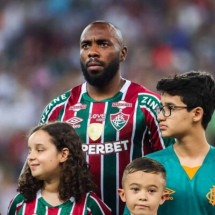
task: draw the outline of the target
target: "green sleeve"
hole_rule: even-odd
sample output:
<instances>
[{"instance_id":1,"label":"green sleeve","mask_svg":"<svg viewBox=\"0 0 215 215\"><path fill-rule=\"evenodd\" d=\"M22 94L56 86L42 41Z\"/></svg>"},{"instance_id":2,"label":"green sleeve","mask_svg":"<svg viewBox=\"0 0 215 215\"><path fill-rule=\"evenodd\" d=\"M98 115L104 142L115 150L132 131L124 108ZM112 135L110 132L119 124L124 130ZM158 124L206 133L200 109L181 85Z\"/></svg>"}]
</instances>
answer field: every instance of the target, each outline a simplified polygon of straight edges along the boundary
<instances>
[{"instance_id":1,"label":"green sleeve","mask_svg":"<svg viewBox=\"0 0 215 215\"><path fill-rule=\"evenodd\" d=\"M126 205L124 209L123 215L130 215L130 213Z\"/></svg>"},{"instance_id":2,"label":"green sleeve","mask_svg":"<svg viewBox=\"0 0 215 215\"><path fill-rule=\"evenodd\" d=\"M8 213L6 214L10 215L14 215L18 214L18 212L21 208L22 203L24 202L24 198L22 194L18 194L18 196L17 194L11 202L8 208Z\"/></svg>"}]
</instances>

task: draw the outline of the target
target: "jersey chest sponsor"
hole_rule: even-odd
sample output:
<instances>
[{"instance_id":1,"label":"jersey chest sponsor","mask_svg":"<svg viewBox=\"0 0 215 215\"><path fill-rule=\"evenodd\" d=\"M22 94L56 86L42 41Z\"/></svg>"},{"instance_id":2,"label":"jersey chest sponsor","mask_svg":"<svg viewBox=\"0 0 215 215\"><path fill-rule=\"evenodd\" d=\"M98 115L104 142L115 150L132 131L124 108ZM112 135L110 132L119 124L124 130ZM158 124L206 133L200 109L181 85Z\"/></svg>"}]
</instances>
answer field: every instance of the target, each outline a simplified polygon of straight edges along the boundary
<instances>
[{"instance_id":1,"label":"jersey chest sponsor","mask_svg":"<svg viewBox=\"0 0 215 215\"><path fill-rule=\"evenodd\" d=\"M123 140L125 141L119 141L111 142L101 143L91 144L93 143L87 144L82 144L82 150L88 154L89 155L104 154L117 153L128 150L128 140Z\"/></svg>"}]
</instances>

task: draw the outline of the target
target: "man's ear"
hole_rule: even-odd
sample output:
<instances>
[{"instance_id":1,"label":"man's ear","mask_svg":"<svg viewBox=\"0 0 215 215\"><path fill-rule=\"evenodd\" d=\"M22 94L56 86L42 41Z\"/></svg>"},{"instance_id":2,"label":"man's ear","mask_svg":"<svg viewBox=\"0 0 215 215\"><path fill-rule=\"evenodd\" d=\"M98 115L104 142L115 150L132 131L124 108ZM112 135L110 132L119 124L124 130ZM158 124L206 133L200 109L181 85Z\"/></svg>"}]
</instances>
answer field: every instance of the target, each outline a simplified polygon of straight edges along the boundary
<instances>
[{"instance_id":1,"label":"man's ear","mask_svg":"<svg viewBox=\"0 0 215 215\"><path fill-rule=\"evenodd\" d=\"M69 149L67 148L63 148L61 152L60 163L61 163L65 162L68 158L69 153Z\"/></svg>"},{"instance_id":2,"label":"man's ear","mask_svg":"<svg viewBox=\"0 0 215 215\"><path fill-rule=\"evenodd\" d=\"M120 59L121 63L123 61L125 61L127 54L128 50L127 52L127 48L128 47L124 46L121 51L120 55Z\"/></svg>"},{"instance_id":3,"label":"man's ear","mask_svg":"<svg viewBox=\"0 0 215 215\"><path fill-rule=\"evenodd\" d=\"M118 191L118 194L123 202L126 202L126 199L124 189L119 188L117 191Z\"/></svg>"}]
</instances>

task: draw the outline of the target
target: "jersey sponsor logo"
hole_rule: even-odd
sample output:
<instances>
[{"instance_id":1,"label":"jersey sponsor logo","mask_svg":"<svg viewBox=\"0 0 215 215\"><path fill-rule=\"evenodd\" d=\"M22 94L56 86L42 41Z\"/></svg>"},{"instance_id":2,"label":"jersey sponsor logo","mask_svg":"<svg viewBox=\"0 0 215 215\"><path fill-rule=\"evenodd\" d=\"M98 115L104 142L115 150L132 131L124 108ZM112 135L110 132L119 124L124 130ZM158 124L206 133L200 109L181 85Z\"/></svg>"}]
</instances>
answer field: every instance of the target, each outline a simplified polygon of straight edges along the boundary
<instances>
[{"instance_id":1,"label":"jersey sponsor logo","mask_svg":"<svg viewBox=\"0 0 215 215\"><path fill-rule=\"evenodd\" d=\"M105 121L106 115L107 114L90 114L89 117L90 119L94 119L99 122L101 122Z\"/></svg>"},{"instance_id":2,"label":"jersey sponsor logo","mask_svg":"<svg viewBox=\"0 0 215 215\"><path fill-rule=\"evenodd\" d=\"M121 130L127 123L129 119L129 115L127 114L121 113L123 112L119 112L115 114L110 114L110 119L111 123L116 130Z\"/></svg>"},{"instance_id":3,"label":"jersey sponsor logo","mask_svg":"<svg viewBox=\"0 0 215 215\"><path fill-rule=\"evenodd\" d=\"M83 119L75 116L76 117L73 117L70 119L65 122L67 122L71 124L73 128L80 128L80 124L77 124L83 121Z\"/></svg>"},{"instance_id":4,"label":"jersey sponsor logo","mask_svg":"<svg viewBox=\"0 0 215 215\"><path fill-rule=\"evenodd\" d=\"M206 198L210 201L208 202L214 206L215 206L215 186L212 186L212 187L208 193L207 192Z\"/></svg>"},{"instance_id":5,"label":"jersey sponsor logo","mask_svg":"<svg viewBox=\"0 0 215 215\"><path fill-rule=\"evenodd\" d=\"M69 110L72 110L76 112L83 109L86 109L86 105L84 104L78 103L74 105L70 107L69 106Z\"/></svg>"},{"instance_id":6,"label":"jersey sponsor logo","mask_svg":"<svg viewBox=\"0 0 215 215\"><path fill-rule=\"evenodd\" d=\"M128 150L128 140L123 140L125 141L108 142L104 143L88 144L82 144L82 150L88 154L88 155L105 154L117 153Z\"/></svg>"},{"instance_id":7,"label":"jersey sponsor logo","mask_svg":"<svg viewBox=\"0 0 215 215\"><path fill-rule=\"evenodd\" d=\"M120 110L125 108L128 107L132 107L132 103L128 103L124 101L120 100L122 101L112 103L112 107L116 107L120 109Z\"/></svg>"},{"instance_id":8,"label":"jersey sponsor logo","mask_svg":"<svg viewBox=\"0 0 215 215\"><path fill-rule=\"evenodd\" d=\"M143 106L148 106L155 110L158 105L158 101L157 98L156 98L151 95L144 94L140 94L139 96L140 100L140 104L141 108Z\"/></svg>"},{"instance_id":9,"label":"jersey sponsor logo","mask_svg":"<svg viewBox=\"0 0 215 215\"><path fill-rule=\"evenodd\" d=\"M104 129L104 125L100 123L92 123L88 126L87 131L87 133L92 140L95 141L100 138L100 137L102 134Z\"/></svg>"},{"instance_id":10,"label":"jersey sponsor logo","mask_svg":"<svg viewBox=\"0 0 215 215\"><path fill-rule=\"evenodd\" d=\"M171 196L174 192L175 194L175 191L171 189L167 188L166 188L164 192L165 192L166 196L167 194L166 200L173 200L173 197Z\"/></svg>"}]
</instances>

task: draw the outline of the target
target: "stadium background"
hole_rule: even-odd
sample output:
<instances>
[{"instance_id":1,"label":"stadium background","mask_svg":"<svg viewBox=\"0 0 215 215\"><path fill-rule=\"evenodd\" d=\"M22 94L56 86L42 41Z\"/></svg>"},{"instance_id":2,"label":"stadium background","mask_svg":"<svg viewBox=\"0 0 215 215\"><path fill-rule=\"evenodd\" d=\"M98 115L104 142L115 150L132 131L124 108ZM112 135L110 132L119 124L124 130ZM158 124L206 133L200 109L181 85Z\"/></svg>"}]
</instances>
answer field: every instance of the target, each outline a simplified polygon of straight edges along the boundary
<instances>
[{"instance_id":1,"label":"stadium background","mask_svg":"<svg viewBox=\"0 0 215 215\"><path fill-rule=\"evenodd\" d=\"M128 58L123 64L121 69L124 77L144 85L154 91L157 80L165 76L196 69L207 70L215 76L215 0L209 0L131 0L52 0L1 0L0 5L0 214L5 215L9 200L15 195L17 179L27 154L27 150L25 137L28 131L38 123L42 111L46 104L57 95L84 81L79 67L79 37L82 30L89 22L99 19L110 21L121 29L128 47ZM215 116L207 130L207 135L211 144L215 146Z\"/></svg>"}]
</instances>

